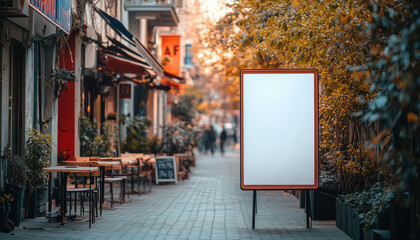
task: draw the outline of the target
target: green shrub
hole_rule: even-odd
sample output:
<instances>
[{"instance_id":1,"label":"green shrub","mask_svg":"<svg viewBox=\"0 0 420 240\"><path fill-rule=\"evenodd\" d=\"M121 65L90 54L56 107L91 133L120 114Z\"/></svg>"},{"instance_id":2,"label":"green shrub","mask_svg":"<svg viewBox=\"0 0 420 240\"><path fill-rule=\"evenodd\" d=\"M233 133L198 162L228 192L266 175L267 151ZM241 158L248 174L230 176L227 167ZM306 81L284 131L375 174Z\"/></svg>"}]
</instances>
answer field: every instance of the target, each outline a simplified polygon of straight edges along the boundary
<instances>
[{"instance_id":1,"label":"green shrub","mask_svg":"<svg viewBox=\"0 0 420 240\"><path fill-rule=\"evenodd\" d=\"M378 214L382 213L386 213L389 209L390 203L395 197L395 193L392 191L386 188L381 184L377 183L367 190L363 191L359 193L351 194L347 195L345 199L345 203L357 210L359 219L360 219L363 226L363 231L365 232L373 226L377 220Z\"/></svg>"},{"instance_id":2,"label":"green shrub","mask_svg":"<svg viewBox=\"0 0 420 240\"><path fill-rule=\"evenodd\" d=\"M79 121L80 125L79 124L80 135L81 155L84 156L96 156L92 154L93 152L92 150L93 146L98 145L95 141L96 137L98 134L97 124L95 120L92 123L89 119L85 114L81 114Z\"/></svg>"},{"instance_id":3,"label":"green shrub","mask_svg":"<svg viewBox=\"0 0 420 240\"><path fill-rule=\"evenodd\" d=\"M80 117L80 133L81 155L84 156L99 156L101 157L112 156L115 151L116 144L118 137L118 126L109 121L105 121L102 126L102 135L99 135L97 126L97 122L93 119L92 123L86 115L82 114Z\"/></svg>"},{"instance_id":4,"label":"green shrub","mask_svg":"<svg viewBox=\"0 0 420 240\"><path fill-rule=\"evenodd\" d=\"M194 140L194 136L191 125L184 123L178 123L173 126L169 126L165 127L163 135L162 144L160 152L165 154L172 155L176 153L184 153L192 150L195 142Z\"/></svg>"},{"instance_id":5,"label":"green shrub","mask_svg":"<svg viewBox=\"0 0 420 240\"><path fill-rule=\"evenodd\" d=\"M6 180L9 185L12 185L16 186L21 187L27 186L26 185L28 178L27 171L27 167L23 158L19 156L9 156L7 160L7 175Z\"/></svg>"},{"instance_id":6,"label":"green shrub","mask_svg":"<svg viewBox=\"0 0 420 240\"><path fill-rule=\"evenodd\" d=\"M148 119L144 117L136 116L129 124L127 128L127 136L125 140L121 145L121 152L142 153L150 153L149 143L147 137L148 129L151 123Z\"/></svg>"},{"instance_id":7,"label":"green shrub","mask_svg":"<svg viewBox=\"0 0 420 240\"><path fill-rule=\"evenodd\" d=\"M48 177L46 171L45 173L42 169L49 166L52 152L52 136L49 134L45 134L35 129L30 129L28 132L28 138L26 142L25 157L25 162L29 170L28 175L28 185L32 188L36 188L45 185Z\"/></svg>"}]
</instances>

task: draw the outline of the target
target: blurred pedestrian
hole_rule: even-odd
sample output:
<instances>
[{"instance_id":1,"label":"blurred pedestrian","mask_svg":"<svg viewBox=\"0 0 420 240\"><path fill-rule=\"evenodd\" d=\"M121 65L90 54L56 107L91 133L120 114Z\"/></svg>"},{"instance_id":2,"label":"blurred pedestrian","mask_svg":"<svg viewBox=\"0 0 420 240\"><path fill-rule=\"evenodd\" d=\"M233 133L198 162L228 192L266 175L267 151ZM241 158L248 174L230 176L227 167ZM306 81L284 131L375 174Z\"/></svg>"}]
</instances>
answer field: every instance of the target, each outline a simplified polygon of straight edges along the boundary
<instances>
[{"instance_id":1,"label":"blurred pedestrian","mask_svg":"<svg viewBox=\"0 0 420 240\"><path fill-rule=\"evenodd\" d=\"M222 131L220 135L220 146L221 154L224 155L224 146L227 138L227 134L224 125L222 128Z\"/></svg>"},{"instance_id":2,"label":"blurred pedestrian","mask_svg":"<svg viewBox=\"0 0 420 240\"><path fill-rule=\"evenodd\" d=\"M215 144L216 138L216 133L213 127L214 126L210 126L210 128L207 133L206 149L210 149L210 150L213 156L214 153Z\"/></svg>"}]
</instances>

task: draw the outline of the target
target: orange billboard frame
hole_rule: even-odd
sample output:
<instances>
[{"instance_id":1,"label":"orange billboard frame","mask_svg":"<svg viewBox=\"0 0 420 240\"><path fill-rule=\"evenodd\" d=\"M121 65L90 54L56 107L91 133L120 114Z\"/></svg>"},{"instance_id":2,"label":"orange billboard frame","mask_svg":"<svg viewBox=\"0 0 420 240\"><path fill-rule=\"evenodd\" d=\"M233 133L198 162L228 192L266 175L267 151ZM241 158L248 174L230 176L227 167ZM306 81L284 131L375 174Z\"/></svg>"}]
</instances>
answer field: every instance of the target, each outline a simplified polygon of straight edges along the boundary
<instances>
[{"instance_id":1,"label":"orange billboard frame","mask_svg":"<svg viewBox=\"0 0 420 240\"><path fill-rule=\"evenodd\" d=\"M241 135L240 137L241 141L240 146L240 186L242 190L277 190L300 189L314 189L318 188L319 176L318 156L319 152L318 150L319 144L319 133L318 135L319 127L319 104L318 83L319 75L317 69L246 69L241 71L240 76L240 105L241 115L240 124L241 122L240 131ZM269 74L313 74L313 81L314 97L313 101L314 117L313 121L314 137L314 156L314 160L313 164L314 174L313 184L265 184L244 184L244 133L244 111L244 74L258 74L262 75Z\"/></svg>"}]
</instances>

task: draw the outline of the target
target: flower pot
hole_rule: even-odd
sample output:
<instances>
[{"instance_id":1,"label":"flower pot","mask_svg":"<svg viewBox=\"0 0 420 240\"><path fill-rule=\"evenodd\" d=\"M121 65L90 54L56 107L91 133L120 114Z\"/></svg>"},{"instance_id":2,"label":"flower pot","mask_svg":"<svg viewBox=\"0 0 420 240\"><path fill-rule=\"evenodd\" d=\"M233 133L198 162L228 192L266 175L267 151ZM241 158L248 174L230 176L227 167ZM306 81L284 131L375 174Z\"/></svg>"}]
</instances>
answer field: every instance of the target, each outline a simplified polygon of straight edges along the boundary
<instances>
[{"instance_id":1,"label":"flower pot","mask_svg":"<svg viewBox=\"0 0 420 240\"><path fill-rule=\"evenodd\" d=\"M0 202L0 223L7 223L8 218L9 216L10 210L10 206L11 204L7 202Z\"/></svg>"},{"instance_id":2,"label":"flower pot","mask_svg":"<svg viewBox=\"0 0 420 240\"><path fill-rule=\"evenodd\" d=\"M22 218L22 212L24 196L25 191L25 187L21 187L12 185L9 185L8 188L11 193L14 200L11 205L10 214L9 213L9 218L14 224L14 226L19 226L20 222Z\"/></svg>"},{"instance_id":3,"label":"flower pot","mask_svg":"<svg viewBox=\"0 0 420 240\"><path fill-rule=\"evenodd\" d=\"M38 204L36 203L36 199L37 200L35 196L36 196L35 191L34 189L26 188L24 196L24 204L25 212L24 214L25 218L35 218L36 214L34 205Z\"/></svg>"},{"instance_id":4,"label":"flower pot","mask_svg":"<svg viewBox=\"0 0 420 240\"><path fill-rule=\"evenodd\" d=\"M27 189L25 195L25 205L26 210L25 217L32 218L38 217L39 216L46 211L47 193L48 188L44 186L34 189Z\"/></svg>"},{"instance_id":5,"label":"flower pot","mask_svg":"<svg viewBox=\"0 0 420 240\"><path fill-rule=\"evenodd\" d=\"M313 220L335 220L336 216L335 200L335 196L315 190L314 190L309 191L309 192L311 208L311 212L310 212L312 221Z\"/></svg>"},{"instance_id":6,"label":"flower pot","mask_svg":"<svg viewBox=\"0 0 420 240\"><path fill-rule=\"evenodd\" d=\"M364 238L364 235L362 233L362 227L359 220L357 210L345 204L345 202L338 198L336 198L336 226L339 228L349 236L353 239L359 240Z\"/></svg>"},{"instance_id":7,"label":"flower pot","mask_svg":"<svg viewBox=\"0 0 420 240\"><path fill-rule=\"evenodd\" d=\"M2 202L0 202L0 232L3 232L8 233L14 230L14 227L13 222L11 222L8 218L10 210L10 203Z\"/></svg>"},{"instance_id":8,"label":"flower pot","mask_svg":"<svg viewBox=\"0 0 420 240\"><path fill-rule=\"evenodd\" d=\"M46 207L48 199L48 187L46 186L44 186L37 189L37 199L38 203L37 208L37 216L44 216L46 212Z\"/></svg>"}]
</instances>

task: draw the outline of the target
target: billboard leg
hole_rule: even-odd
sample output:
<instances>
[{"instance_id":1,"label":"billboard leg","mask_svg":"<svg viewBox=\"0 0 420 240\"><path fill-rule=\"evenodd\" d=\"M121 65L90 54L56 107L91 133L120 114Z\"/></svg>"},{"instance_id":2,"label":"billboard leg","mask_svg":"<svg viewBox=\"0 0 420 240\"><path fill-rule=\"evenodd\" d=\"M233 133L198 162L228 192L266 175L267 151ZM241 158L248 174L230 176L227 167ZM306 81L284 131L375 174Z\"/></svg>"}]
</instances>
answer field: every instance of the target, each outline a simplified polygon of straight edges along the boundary
<instances>
[{"instance_id":1,"label":"billboard leg","mask_svg":"<svg viewBox=\"0 0 420 240\"><path fill-rule=\"evenodd\" d=\"M256 189L255 191L255 214L257 214L257 206L258 206L257 202L257 198Z\"/></svg>"},{"instance_id":2,"label":"billboard leg","mask_svg":"<svg viewBox=\"0 0 420 240\"><path fill-rule=\"evenodd\" d=\"M255 229L255 216L257 209L257 203L256 190L253 190L253 204L252 219L252 229Z\"/></svg>"},{"instance_id":3,"label":"billboard leg","mask_svg":"<svg viewBox=\"0 0 420 240\"><path fill-rule=\"evenodd\" d=\"M311 210L310 198L309 197L309 190L305 190L306 209L306 225L308 229L311 228L312 228L312 220L311 220L309 215Z\"/></svg>"}]
</instances>

